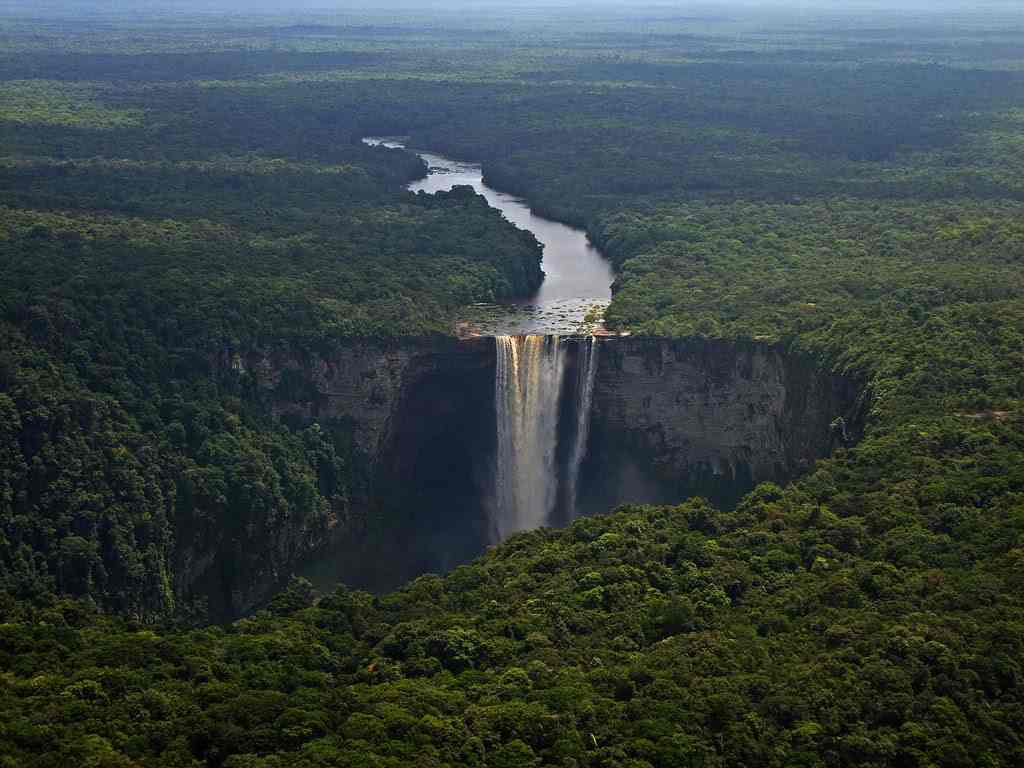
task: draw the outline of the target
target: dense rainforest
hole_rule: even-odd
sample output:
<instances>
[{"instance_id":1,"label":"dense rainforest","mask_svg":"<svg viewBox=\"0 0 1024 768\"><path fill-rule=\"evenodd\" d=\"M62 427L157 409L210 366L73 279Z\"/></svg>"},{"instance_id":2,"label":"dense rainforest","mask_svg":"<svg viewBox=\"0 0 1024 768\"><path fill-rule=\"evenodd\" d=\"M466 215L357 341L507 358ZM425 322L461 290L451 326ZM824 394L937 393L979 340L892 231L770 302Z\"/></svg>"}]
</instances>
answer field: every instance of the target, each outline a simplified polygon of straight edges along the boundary
<instances>
[{"instance_id":1,"label":"dense rainforest","mask_svg":"<svg viewBox=\"0 0 1024 768\"><path fill-rule=\"evenodd\" d=\"M1009 768L1024 764L1024 172L1024 15L965 14L954 16L676 16L647 10L634 17L609 10L297 17L1 18L0 38L0 766L593 766L872 766ZM349 423L275 419L249 377L223 368L236 352L280 348L314 356L346 342L446 335L463 305L529 294L541 281L541 247L465 188L429 197L402 189L427 169L412 153L362 145L363 135L404 135L413 145L480 162L491 185L524 196L538 211L585 228L618 269L607 326L638 335L717 339L780 348L861 383L864 434L785 487L764 482L731 510L688 498L673 506L628 506L557 529L520 534L446 575L424 575L392 594L373 595L343 586L322 595L289 574L336 528L353 524L367 480ZM237 622L215 595L246 579L284 587ZM212 576L186 583L182 574L199 561Z\"/></svg>"}]
</instances>

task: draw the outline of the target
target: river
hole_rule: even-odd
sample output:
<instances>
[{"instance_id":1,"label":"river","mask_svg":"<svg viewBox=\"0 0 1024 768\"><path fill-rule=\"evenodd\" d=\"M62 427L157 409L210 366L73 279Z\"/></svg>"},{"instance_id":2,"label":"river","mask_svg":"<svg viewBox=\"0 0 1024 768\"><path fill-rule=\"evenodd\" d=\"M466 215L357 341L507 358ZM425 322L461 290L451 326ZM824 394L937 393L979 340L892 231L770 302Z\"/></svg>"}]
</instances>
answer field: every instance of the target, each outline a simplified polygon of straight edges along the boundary
<instances>
[{"instance_id":1,"label":"river","mask_svg":"<svg viewBox=\"0 0 1024 768\"><path fill-rule=\"evenodd\" d=\"M584 231L536 215L522 199L494 189L484 183L480 164L454 160L430 152L414 150L430 167L427 176L408 185L411 192L437 193L461 185L470 186L517 227L530 231L544 247L543 264L545 279L536 295L500 305L478 305L467 309L463 323L474 332L485 335L508 334L561 334L578 332L585 327L584 317L598 315L610 301L613 274L610 262L592 245ZM402 139L369 137L362 140L367 144L395 149L407 149Z\"/></svg>"}]
</instances>

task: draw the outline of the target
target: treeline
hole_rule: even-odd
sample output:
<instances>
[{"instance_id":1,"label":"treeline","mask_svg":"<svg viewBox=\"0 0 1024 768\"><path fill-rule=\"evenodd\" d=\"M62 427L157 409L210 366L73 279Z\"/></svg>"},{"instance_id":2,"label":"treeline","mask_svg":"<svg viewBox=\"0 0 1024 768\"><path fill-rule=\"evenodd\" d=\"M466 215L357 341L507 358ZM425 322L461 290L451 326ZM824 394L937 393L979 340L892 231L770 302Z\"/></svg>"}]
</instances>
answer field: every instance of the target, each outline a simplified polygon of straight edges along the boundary
<instances>
[{"instance_id":1,"label":"treeline","mask_svg":"<svg viewBox=\"0 0 1024 768\"><path fill-rule=\"evenodd\" d=\"M36 609L8 607L9 623L0 628L0 661L10 677L0 707L9 764L293 766L630 766L1015 765L1022 759L1020 661L1024 645L1020 595L1019 516L1008 508L949 516L947 499L911 488L917 467L896 449L885 455L840 456L792 490L762 485L734 512L725 514L698 501L671 508L624 508L615 514L576 522L567 531L524 534L446 577L426 576L384 599L340 589L314 603L309 585L298 579L263 612L228 627L159 635L136 625L96 616L69 602ZM993 424L989 446L934 449L936 461L978 454L1012 472L1015 453L998 442L1015 431ZM907 473L903 494L848 481L854 471L894 472ZM965 478L957 490L990 496L983 477ZM955 439L959 426L950 421L945 436Z\"/></svg>"}]
</instances>

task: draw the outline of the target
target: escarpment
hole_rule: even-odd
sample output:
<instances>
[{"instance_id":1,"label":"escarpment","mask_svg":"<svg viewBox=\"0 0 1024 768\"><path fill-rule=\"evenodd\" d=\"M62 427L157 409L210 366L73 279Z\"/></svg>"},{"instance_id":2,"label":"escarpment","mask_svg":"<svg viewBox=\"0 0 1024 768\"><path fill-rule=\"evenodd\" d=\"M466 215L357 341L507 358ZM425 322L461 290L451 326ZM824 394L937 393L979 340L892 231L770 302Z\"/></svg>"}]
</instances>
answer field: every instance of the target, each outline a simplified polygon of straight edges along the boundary
<instances>
[{"instance_id":1,"label":"escarpment","mask_svg":"<svg viewBox=\"0 0 1024 768\"><path fill-rule=\"evenodd\" d=\"M217 376L232 379L272 415L299 429L315 423L328 432L345 456L351 479L345 503L317 520L277 520L242 531L180 531L177 544L177 590L207 595L219 616L238 615L254 608L293 573L303 573L325 586L338 580L373 590L387 590L423 572L444 571L475 556L494 540L496 462L495 397L496 355L494 338L434 338L350 341L318 354L280 349L224 351L216 361ZM548 524L563 524L575 514L596 514L626 502L671 503L698 494L728 508L760 481L786 482L806 471L816 459L855 439L861 422L857 383L820 368L814 361L770 345L703 340L600 338L591 394L590 432L572 492L576 506L553 513ZM559 405L555 472L567 472L580 405L572 387L584 347L580 337L562 337L567 374Z\"/></svg>"},{"instance_id":2,"label":"escarpment","mask_svg":"<svg viewBox=\"0 0 1024 768\"><path fill-rule=\"evenodd\" d=\"M479 482L459 497L464 464L481 457L481 474L490 454L493 347L491 340L462 341L442 336L393 340L344 340L316 353L282 346L242 350L226 348L210 360L215 377L226 387L240 392L268 415L300 430L315 424L344 459L344 497L316 516L282 516L279 510L266 509L241 527L232 521L184 516L177 524L174 563L175 592L205 602L212 618L231 618L253 610L292 575L308 567L312 554L326 550L324 579L341 579L370 587L393 583L378 572L388 569L374 543L412 541L426 547L426 536L443 530L443 521L426 522L422 511L425 500L439 508L482 497ZM462 562L480 550L475 540L469 550L461 550L444 562ZM399 569L401 573L443 568L432 560ZM401 557L391 546L387 556ZM462 434L452 426L462 424Z\"/></svg>"},{"instance_id":3,"label":"escarpment","mask_svg":"<svg viewBox=\"0 0 1024 768\"><path fill-rule=\"evenodd\" d=\"M695 339L612 338L603 341L594 389L590 445L581 480L581 499L586 513L595 513L623 501L670 503L694 495L706 496L721 506L731 506L759 481L790 481L838 446L854 441L862 421L857 383L823 369L810 360L773 346Z\"/></svg>"}]
</instances>

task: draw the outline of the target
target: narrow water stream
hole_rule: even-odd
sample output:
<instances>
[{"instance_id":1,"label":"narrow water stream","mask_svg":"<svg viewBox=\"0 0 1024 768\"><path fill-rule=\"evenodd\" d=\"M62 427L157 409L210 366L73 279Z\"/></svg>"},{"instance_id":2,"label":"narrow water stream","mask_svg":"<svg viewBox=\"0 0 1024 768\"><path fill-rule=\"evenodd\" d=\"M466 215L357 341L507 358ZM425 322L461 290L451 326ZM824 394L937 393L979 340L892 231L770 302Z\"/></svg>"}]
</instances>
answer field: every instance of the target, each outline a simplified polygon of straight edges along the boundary
<instances>
[{"instance_id":1,"label":"narrow water stream","mask_svg":"<svg viewBox=\"0 0 1024 768\"><path fill-rule=\"evenodd\" d=\"M602 310L611 300L611 287L614 277L610 263L589 241L584 231L536 215L522 199L493 189L484 183L481 165L454 160L430 152L416 151L429 167L428 176L407 186L410 191L434 193L462 185L471 187L516 226L531 232L544 247L543 264L545 279L536 296L502 305L481 305L468 309L466 319L476 332L482 335L571 334L580 330L588 313L596 307ZM399 139L370 137L363 140L366 144L398 149L406 147Z\"/></svg>"}]
</instances>

